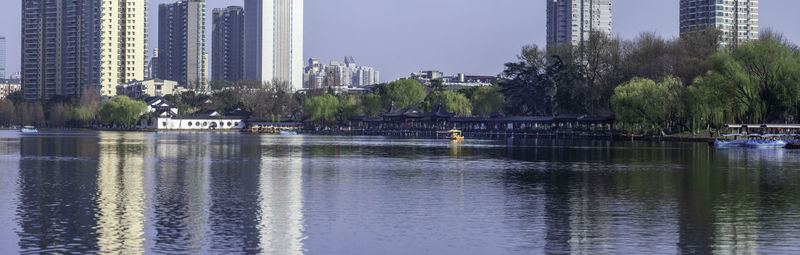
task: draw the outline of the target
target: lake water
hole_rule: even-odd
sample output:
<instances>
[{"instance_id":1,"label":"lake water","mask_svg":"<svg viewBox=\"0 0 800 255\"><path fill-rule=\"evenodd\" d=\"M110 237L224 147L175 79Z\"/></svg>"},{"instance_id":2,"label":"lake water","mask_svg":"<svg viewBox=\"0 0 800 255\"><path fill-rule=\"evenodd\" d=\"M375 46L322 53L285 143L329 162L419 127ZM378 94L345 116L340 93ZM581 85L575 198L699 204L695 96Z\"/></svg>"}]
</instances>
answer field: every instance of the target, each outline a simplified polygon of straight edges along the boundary
<instances>
[{"instance_id":1,"label":"lake water","mask_svg":"<svg viewBox=\"0 0 800 255\"><path fill-rule=\"evenodd\" d=\"M565 253L617 254L800 253L800 151L778 150L716 150L705 144L568 140L490 141L405 140L374 137L278 136L220 133L47 132L24 136L15 131L0 131L0 250L4 253L167 253L368 254L514 254Z\"/></svg>"}]
</instances>

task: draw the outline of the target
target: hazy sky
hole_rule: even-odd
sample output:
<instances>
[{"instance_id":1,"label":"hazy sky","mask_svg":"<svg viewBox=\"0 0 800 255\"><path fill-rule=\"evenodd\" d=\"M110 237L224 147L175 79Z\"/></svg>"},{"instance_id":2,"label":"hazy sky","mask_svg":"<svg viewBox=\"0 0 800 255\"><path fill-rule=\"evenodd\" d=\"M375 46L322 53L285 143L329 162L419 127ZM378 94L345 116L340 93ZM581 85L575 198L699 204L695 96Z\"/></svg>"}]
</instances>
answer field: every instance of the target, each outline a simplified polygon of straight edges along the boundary
<instances>
[{"instance_id":1,"label":"hazy sky","mask_svg":"<svg viewBox=\"0 0 800 255\"><path fill-rule=\"evenodd\" d=\"M529 44L545 45L545 0L305 0L305 59L315 57L326 63L331 60L342 61L345 55L354 56L357 63L374 67L381 71L382 81L390 81L420 70L441 70L447 74L462 73L481 75L495 75L502 71L504 63L514 60L522 45ZM643 31L654 31L665 37L673 37L678 35L678 0L614 0L614 34L628 40ZM767 0L760 2L760 24L762 28L770 27L782 32L795 43L800 42L800 15L796 14L800 7L800 0ZM3 0L0 34L7 36L7 74L19 71L20 45L20 0ZM151 0L150 40L151 48L157 45L157 4L175 1L167 0ZM209 17L211 9L231 5L242 5L242 0L207 0ZM211 35L209 18L207 33ZM206 45L210 51L210 38Z\"/></svg>"}]
</instances>

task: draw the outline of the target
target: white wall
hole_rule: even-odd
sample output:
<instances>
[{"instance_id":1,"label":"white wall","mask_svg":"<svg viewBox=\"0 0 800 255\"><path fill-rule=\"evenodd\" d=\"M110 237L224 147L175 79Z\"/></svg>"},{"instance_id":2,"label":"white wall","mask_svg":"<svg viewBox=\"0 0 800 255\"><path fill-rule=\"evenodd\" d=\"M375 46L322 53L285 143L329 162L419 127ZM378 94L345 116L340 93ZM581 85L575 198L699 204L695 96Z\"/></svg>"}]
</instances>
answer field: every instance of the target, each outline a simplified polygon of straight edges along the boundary
<instances>
[{"instance_id":1,"label":"white wall","mask_svg":"<svg viewBox=\"0 0 800 255\"><path fill-rule=\"evenodd\" d=\"M212 122L217 124L216 130L237 130L244 129L245 127L244 119L183 119L161 118L156 118L157 130L211 130Z\"/></svg>"}]
</instances>

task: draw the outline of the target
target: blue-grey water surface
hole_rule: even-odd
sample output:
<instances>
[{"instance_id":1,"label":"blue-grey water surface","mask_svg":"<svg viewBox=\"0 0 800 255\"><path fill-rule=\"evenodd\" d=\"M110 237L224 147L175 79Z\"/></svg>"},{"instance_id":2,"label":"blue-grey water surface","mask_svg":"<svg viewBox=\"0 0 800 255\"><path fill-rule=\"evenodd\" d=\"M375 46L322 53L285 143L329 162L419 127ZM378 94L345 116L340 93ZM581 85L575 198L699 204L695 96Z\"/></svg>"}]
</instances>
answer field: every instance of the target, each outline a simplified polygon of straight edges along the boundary
<instances>
[{"instance_id":1,"label":"blue-grey water surface","mask_svg":"<svg viewBox=\"0 0 800 255\"><path fill-rule=\"evenodd\" d=\"M306 254L615 254L800 253L800 152L787 150L716 150L700 143L622 142L557 139L498 141L469 140L459 143L440 140L367 137L283 136L217 133L51 132L23 135L15 131L0 131L0 252L5 253L51 253Z\"/></svg>"}]
</instances>

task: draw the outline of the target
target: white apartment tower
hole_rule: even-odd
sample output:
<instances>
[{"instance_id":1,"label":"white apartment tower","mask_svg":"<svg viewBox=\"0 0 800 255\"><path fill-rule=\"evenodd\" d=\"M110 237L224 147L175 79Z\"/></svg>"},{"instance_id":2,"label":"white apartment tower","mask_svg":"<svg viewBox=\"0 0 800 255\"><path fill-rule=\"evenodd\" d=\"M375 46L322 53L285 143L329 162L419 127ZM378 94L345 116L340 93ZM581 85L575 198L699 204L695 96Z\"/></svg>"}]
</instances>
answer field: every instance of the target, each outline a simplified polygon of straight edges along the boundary
<instances>
[{"instance_id":1,"label":"white apartment tower","mask_svg":"<svg viewBox=\"0 0 800 255\"><path fill-rule=\"evenodd\" d=\"M592 32L600 32L609 36L612 36L612 0L547 0L547 41L548 45L556 45L567 44L576 45L580 42L587 40Z\"/></svg>"},{"instance_id":2,"label":"white apartment tower","mask_svg":"<svg viewBox=\"0 0 800 255\"><path fill-rule=\"evenodd\" d=\"M714 27L720 30L721 34L721 42L722 46L729 45L737 46L740 43L759 39L759 19L758 14L759 4L759 0L680 0L680 30L682 34L706 27Z\"/></svg>"},{"instance_id":3,"label":"white apartment tower","mask_svg":"<svg viewBox=\"0 0 800 255\"><path fill-rule=\"evenodd\" d=\"M245 71L244 75L246 80L258 80L264 82L280 81L289 83L293 91L303 88L304 65L303 56L303 0L245 0Z\"/></svg>"}]
</instances>

